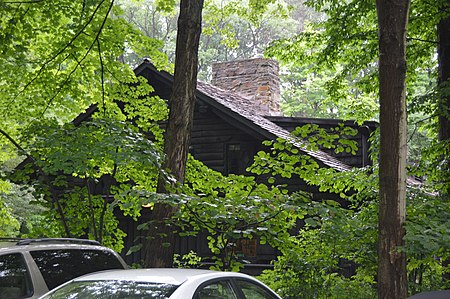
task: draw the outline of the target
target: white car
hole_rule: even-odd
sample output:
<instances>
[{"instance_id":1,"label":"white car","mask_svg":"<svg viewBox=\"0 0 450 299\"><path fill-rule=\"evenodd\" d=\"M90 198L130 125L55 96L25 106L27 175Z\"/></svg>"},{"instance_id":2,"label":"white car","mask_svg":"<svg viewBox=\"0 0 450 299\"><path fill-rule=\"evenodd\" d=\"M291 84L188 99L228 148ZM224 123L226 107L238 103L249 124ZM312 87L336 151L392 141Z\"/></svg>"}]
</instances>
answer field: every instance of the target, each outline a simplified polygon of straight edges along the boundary
<instances>
[{"instance_id":1,"label":"white car","mask_svg":"<svg viewBox=\"0 0 450 299\"><path fill-rule=\"evenodd\" d=\"M278 295L258 280L250 276L240 273L193 269L176 269L154 268L148 269L109 270L86 275L72 280L45 294L41 299L69 299L81 298L88 299L117 298L140 298L161 299L165 298L178 299L281 299Z\"/></svg>"}]
</instances>

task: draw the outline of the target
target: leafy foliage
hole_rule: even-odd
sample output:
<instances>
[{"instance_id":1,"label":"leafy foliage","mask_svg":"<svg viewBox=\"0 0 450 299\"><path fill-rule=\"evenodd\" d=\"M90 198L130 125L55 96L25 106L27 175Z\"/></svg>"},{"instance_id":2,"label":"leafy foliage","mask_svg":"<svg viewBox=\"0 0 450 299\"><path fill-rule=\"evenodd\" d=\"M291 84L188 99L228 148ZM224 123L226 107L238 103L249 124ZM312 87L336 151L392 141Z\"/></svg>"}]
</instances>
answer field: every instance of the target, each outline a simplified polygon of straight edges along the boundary
<instances>
[{"instance_id":1,"label":"leafy foliage","mask_svg":"<svg viewBox=\"0 0 450 299\"><path fill-rule=\"evenodd\" d=\"M271 169L273 175L277 174L286 177L300 176L313 185L319 186L320 191L336 193L347 203L345 207L338 206L334 201L327 201L311 203L312 208L307 210L303 227L286 241L286 246L281 248L282 254L275 263L275 270L266 270L261 278L285 298L298 298L298 294L308 298L340 298L354 296L358 298L373 298L376 293L377 257L376 243L377 245L378 177L377 163L372 167L338 173L315 166L311 167L309 162L298 158L297 152L291 150L284 141L266 142L271 148L271 155L259 153L267 167ZM448 222L450 210L447 199L438 197L436 193L432 193L424 186L410 181L407 202L407 230L405 250L408 258L409 288L412 294L422 291L448 288L441 276L450 270L444 264L450 252L448 244ZM317 147L319 142L309 138L312 148ZM307 127L296 132L310 132ZM432 184L430 190L436 190Z\"/></svg>"},{"instance_id":2,"label":"leafy foliage","mask_svg":"<svg viewBox=\"0 0 450 299\"><path fill-rule=\"evenodd\" d=\"M22 237L24 236L34 229L35 220L38 219L45 210L32 195L33 190L23 186L12 183L10 189L6 192L0 194L0 198L8 209L12 217L20 224L16 228L15 226L16 232L8 232L7 236L14 236L18 234Z\"/></svg>"},{"instance_id":3,"label":"leafy foliage","mask_svg":"<svg viewBox=\"0 0 450 299\"><path fill-rule=\"evenodd\" d=\"M376 263L376 219L372 216L377 213L373 203L369 203L359 211L344 209L335 204L325 203L314 203L317 214L307 222L297 235L291 237L289 244L275 263L275 270L266 270L261 278L277 291L284 298L298 298L298 294L306 298L344 298L352 296L356 298L374 298L376 293L375 285Z\"/></svg>"},{"instance_id":4,"label":"leafy foliage","mask_svg":"<svg viewBox=\"0 0 450 299\"><path fill-rule=\"evenodd\" d=\"M139 84L130 66L121 63L118 59L125 50L137 52L140 56L151 55L153 63L161 67L165 62L165 55L158 51L161 42L144 36L123 20L113 16L121 11L113 6L114 1L75 1L59 0L57 1L4 2L0 6L1 19L0 48L0 62L2 66L0 73L0 113L4 116L0 122L2 155L2 163L16 157L16 149L10 141L18 138L31 123L38 123L42 120L56 118L59 122L64 123L71 120L92 104L97 103L105 109L114 105L114 96L120 85L124 89L131 84Z\"/></svg>"},{"instance_id":5,"label":"leafy foliage","mask_svg":"<svg viewBox=\"0 0 450 299\"><path fill-rule=\"evenodd\" d=\"M118 228L113 209L118 207L127 215L137 219L144 203L164 202L181 207L171 222L185 235L209 234L209 246L216 268L238 270L246 262L236 249L240 240L250 239L269 244L283 252L272 271L265 272L263 278L287 298L297 298L299 293L320 298L372 298L374 293L376 225L377 167L358 169L341 173L321 167L310 157L299 155L298 148L283 140L267 141L267 151L259 152L249 170L254 176L223 176L190 158L186 182L181 195L159 196L154 193L158 171L162 133L156 123L167 116L167 107L161 99L150 96L153 90L143 79L136 78L130 67L121 62L148 56L160 69L166 65L166 55L159 53L165 40L167 56L173 55L175 14L171 11L175 1L156 1L163 13L157 18L157 7L141 0L150 10L112 6L112 1L76 1L58 0L23 3L0 3L0 36L0 112L4 116L0 121L0 159L3 171L14 168L23 154L36 161L36 168L24 167L15 176L35 183L36 198L46 207L41 214L27 218L29 232L20 231L23 236L59 236L66 235L96 238L120 251L124 234ZM294 36L306 24L285 16L305 8L289 9L290 1L269 1L249 1L248 11L240 1L230 1L222 8L216 0L207 3L200 69L206 70L211 61L248 57L261 52L272 36L285 38L273 43L267 54L283 59L296 81L286 85L285 106L292 114L301 113L305 116L336 116L364 120L374 117L377 108L376 71L377 39L374 4L370 1L306 1L308 5L325 13L327 18L316 18L320 23L306 25L304 33ZM411 292L448 287L439 278L449 270L441 264L449 255L448 229L450 216L448 199L434 196L436 191L448 191L447 144L436 143L424 152L426 159L415 159L414 175L427 178L431 190L423 194L414 190L409 193L407 239ZM408 56L410 91L410 108L424 127L419 128L425 137L432 136L437 123L428 121L441 113L438 100L442 91L434 88L437 61L434 56L435 24L442 15L435 4L424 1L412 1ZM308 150L325 149L336 152L355 153L355 143L341 137L353 135L352 131L338 125L331 133L314 126L296 129L298 139ZM331 201L313 202L303 193L288 194L280 179L297 177L325 192L335 193L348 205L345 210ZM6 236L19 235L18 211L2 193L0 209L0 231ZM97 104L98 114L83 124L66 124L92 104ZM139 18L155 17L153 27L135 21L135 27L123 20L142 13ZM296 107L292 100L312 98L316 107ZM200 261L193 252L180 260L193 267ZM4 191L12 185L0 180L0 191ZM149 132L155 140L154 145L140 132ZM415 147L418 157L426 146ZM286 233L293 228L299 229L295 235ZM164 22L163 31L153 31ZM327 109L316 108L326 103Z\"/></svg>"},{"instance_id":6,"label":"leafy foliage","mask_svg":"<svg viewBox=\"0 0 450 299\"><path fill-rule=\"evenodd\" d=\"M447 270L441 266L448 253L448 246L436 241L436 238L444 238L440 224L448 228L447 220L440 216L447 217L447 208L441 209L448 206L448 199L438 197L438 192L448 195L448 144L430 141L437 134L437 116L447 116L447 106L440 101L445 92L445 88L436 88L437 67L436 52L436 25L443 16L448 16L448 10L438 8L445 7L444 1L437 3L419 0L412 1L408 31L408 48L407 52L408 70L408 96L410 119L414 126L410 128L410 157L412 174L427 180L429 193L419 193L410 189L408 206L407 251L409 262L410 278L410 290L414 293L421 290L445 287L440 279L442 274ZM376 112L377 86L376 65L378 57L375 3L368 1L306 1L308 5L326 14L327 18L309 27L303 32L293 38L274 41L266 54L279 58L289 66L294 66L305 70L316 77L329 79L322 85L327 92L319 95L327 102L349 102L353 99L372 109L361 110L356 108L353 114L358 120L374 117ZM359 176L354 177L353 189L366 194L375 193L378 187L377 179L370 175L365 183ZM320 169L319 173L326 187L321 189L333 191L347 190L347 183L335 183L339 188L332 188L329 184L330 180L348 182L341 174L329 176ZM429 211L428 204L437 206L439 216ZM280 263L289 267L291 260L285 255ZM319 180L309 179L315 185ZM372 171L377 174L376 161L375 166ZM421 232L427 231L428 237ZM308 93L304 88L300 92ZM372 153L376 157L377 149ZM346 191L340 195L345 197ZM291 295L299 293L294 291ZM364 296L352 294L357 297Z\"/></svg>"},{"instance_id":7,"label":"leafy foliage","mask_svg":"<svg viewBox=\"0 0 450 299\"><path fill-rule=\"evenodd\" d=\"M449 238L448 233L450 210L448 199L432 196L419 190L414 190L409 199L407 210L407 231L406 240L407 244L405 249L408 258L409 288L413 293L436 289L448 289L449 285L448 281L442 280L443 275L450 271L449 267L445 266L445 262L450 256Z\"/></svg>"},{"instance_id":8,"label":"leafy foliage","mask_svg":"<svg viewBox=\"0 0 450 299\"><path fill-rule=\"evenodd\" d=\"M355 194L355 206L360 205L363 195L373 194L373 190L362 190L370 185L367 175L362 169L351 173L337 173L332 170L322 169L310 156L300 155L297 148L291 143L281 139L276 141L267 141L268 150L259 152L255 158L255 162L248 170L256 176L229 175L225 176L213 171L191 157L188 164L185 184L181 192L183 195L158 196L153 193L140 192L138 196L145 196L151 205L158 201L180 207L170 224L182 235L195 236L206 234L212 260L215 264L214 269L224 269L239 270L246 262L238 251L239 243L247 239L256 239L261 245L266 243L287 253L294 248L290 232L298 228L299 221L303 220L309 228L315 228L321 225L324 215L334 214L335 210L343 213L341 218L345 219L344 214L346 210L339 208L334 200L321 204L312 201L307 194L301 192L289 193L285 185L277 185L278 178L298 176L309 183L320 185L320 190L333 192L345 197L354 190L362 191ZM314 125L308 125L295 130L295 134L307 140L309 149L314 150L320 146L338 151L354 152L355 144L346 139L356 133L352 129L339 125L332 129L333 134L328 134L323 130ZM358 186L355 174L366 184ZM144 230L148 225L141 226ZM339 229L339 224L333 224ZM139 246L132 250L138 250Z\"/></svg>"},{"instance_id":9,"label":"leafy foliage","mask_svg":"<svg viewBox=\"0 0 450 299\"><path fill-rule=\"evenodd\" d=\"M204 231L208 233L208 245L216 260L216 266L220 269L228 269L237 270L243 265L238 262L239 258L235 249L239 240L257 238L260 244L268 243L276 248L283 246L285 240L289 235L288 231L295 226L296 220L304 217L306 211L301 208L308 200L306 195L299 192L288 196L286 191L274 186L269 188L267 184L257 183L253 177L232 175L227 177L208 169L198 161L191 161L186 194L194 193L201 196L183 201L179 214L177 218L183 234L190 234Z\"/></svg>"},{"instance_id":10,"label":"leafy foliage","mask_svg":"<svg viewBox=\"0 0 450 299\"><path fill-rule=\"evenodd\" d=\"M268 187L264 184L256 182L254 177L233 175L225 176L204 166L201 162L197 161L190 157L182 195L173 194L169 195L159 195L142 190L137 193L141 200L138 205L146 204L151 206L157 202L179 206L178 212L171 218L170 223L181 236L196 236L202 233L207 235L208 245L211 252L211 258L215 265L213 269L239 270L246 261L242 259L237 250L238 242L247 239L257 239L259 243L263 244L267 243L276 248L284 246L285 241L289 236L289 229L295 227L297 219L303 218L306 213L302 206L306 207L309 200L306 194L298 193L287 196L287 192L276 187ZM136 194L136 190L127 192L126 196ZM141 229L147 229L149 224L141 225ZM137 246L133 250L138 250L142 246Z\"/></svg>"},{"instance_id":11,"label":"leafy foliage","mask_svg":"<svg viewBox=\"0 0 450 299\"><path fill-rule=\"evenodd\" d=\"M203 80L210 80L210 67L213 62L249 58L263 53L265 48L274 38L285 37L291 37L301 29L307 18L311 17L312 11L297 1L274 0L256 1L240 1L232 0L222 1L210 0L204 2L202 32L199 51L199 77ZM164 42L163 50L172 62L174 61L176 30L177 7L172 11L160 11L157 6L162 2L170 3L172 1L158 1L147 0L143 1L119 1L120 6L124 9L123 18L140 30L146 35ZM135 63L136 56L125 54L126 58L130 59L131 64Z\"/></svg>"},{"instance_id":12,"label":"leafy foliage","mask_svg":"<svg viewBox=\"0 0 450 299\"><path fill-rule=\"evenodd\" d=\"M58 224L51 230L55 236L82 236L87 235L121 251L123 245L122 240L124 233L118 229L118 222L113 213L114 206L127 208L127 200L122 198L120 202L111 201L111 197L122 188L130 188L130 182L138 188L155 188L161 157L160 150L144 135L129 123L109 119L95 118L90 121L86 121L77 126L71 123L62 126L52 123L30 127L31 136L23 135L29 140L34 140L27 151L34 162L15 174L17 178L27 174L29 166L33 166L37 171L29 177L21 177L34 180L37 194L43 194L44 205L48 208L44 214L46 220ZM30 234L37 236L41 233L49 234L49 232L36 231Z\"/></svg>"},{"instance_id":13,"label":"leafy foliage","mask_svg":"<svg viewBox=\"0 0 450 299\"><path fill-rule=\"evenodd\" d=\"M345 209L326 203L316 203L320 211L313 221L306 222L305 227L296 235L291 237L289 245L282 249L282 254L275 263L275 270L266 270L261 278L285 298L298 298L298 294L308 298L340 298L352 296L359 298L374 298L376 293L375 287L377 271L376 249L377 235L377 201L367 199L357 210ZM442 265L450 253L448 242L448 218L450 210L447 202L439 198L426 196L418 190L409 189L407 211L408 217L406 241L407 245L404 249L408 257L408 274L409 290L411 294L429 290L449 288L442 279L442 275L450 270ZM434 213L437 208L438 213Z\"/></svg>"},{"instance_id":14,"label":"leafy foliage","mask_svg":"<svg viewBox=\"0 0 450 299\"><path fill-rule=\"evenodd\" d=\"M20 227L20 223L19 222L12 214L11 208L6 205L4 201L0 197L0 237L13 237L17 235Z\"/></svg>"},{"instance_id":15,"label":"leafy foliage","mask_svg":"<svg viewBox=\"0 0 450 299\"><path fill-rule=\"evenodd\" d=\"M3 2L0 6L0 64L0 110L3 117L0 121L0 131L1 163L17 164L25 155L34 165L34 170L29 164L16 173L15 180L34 180L36 197L47 207L43 215L30 218L28 223L35 223L26 234L30 236L90 236L121 250L123 233L117 229L117 221L113 215L111 201L98 195L99 179L108 183L104 188L110 196L114 191L109 189L112 182L123 182L132 180L138 185L146 184L150 189L157 174L160 153L136 128L141 127L161 143L162 131L154 124L167 116L167 106L158 98L148 96L154 91L142 77L137 79L131 67L121 62L121 55L132 52L141 57L150 56L156 67L164 67L168 58L158 50L163 43L145 36L118 16L123 12L110 1L101 0L89 1L57 1ZM93 120L78 126L74 124L60 125L70 121L89 107L100 111ZM135 126L120 121L130 120Z\"/></svg>"}]
</instances>

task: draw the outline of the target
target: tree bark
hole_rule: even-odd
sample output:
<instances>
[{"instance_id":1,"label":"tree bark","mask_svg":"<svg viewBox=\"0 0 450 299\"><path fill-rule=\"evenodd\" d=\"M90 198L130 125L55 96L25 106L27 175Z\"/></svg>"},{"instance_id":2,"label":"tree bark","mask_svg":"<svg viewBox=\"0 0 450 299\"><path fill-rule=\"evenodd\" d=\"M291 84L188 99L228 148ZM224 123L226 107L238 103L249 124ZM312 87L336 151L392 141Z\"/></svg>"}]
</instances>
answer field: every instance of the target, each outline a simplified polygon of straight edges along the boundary
<instances>
[{"instance_id":1,"label":"tree bark","mask_svg":"<svg viewBox=\"0 0 450 299\"><path fill-rule=\"evenodd\" d=\"M388 299L404 299L407 295L406 255L399 249L404 245L405 228L406 192L406 156L407 152L406 141L407 128L406 117L406 88L405 84L406 72L406 30L410 0L376 0L379 30L379 78L380 108L380 142L379 187L380 197L379 220L378 271L378 298Z\"/></svg>"},{"instance_id":2,"label":"tree bark","mask_svg":"<svg viewBox=\"0 0 450 299\"><path fill-rule=\"evenodd\" d=\"M448 16L440 21L438 25L438 70L438 82L440 86L446 82L448 88L450 81L449 83L450 75L450 17ZM449 116L450 98L450 94L443 94L441 101L441 107L443 112L439 117L439 139L442 141L450 139L450 121ZM450 0L447 0L447 9L450 9Z\"/></svg>"},{"instance_id":3,"label":"tree bark","mask_svg":"<svg viewBox=\"0 0 450 299\"><path fill-rule=\"evenodd\" d=\"M438 38L438 83L443 90L448 92L443 92L440 101L439 130L439 140L444 142L450 140L450 83L450 16L447 16L440 20L437 30ZM442 157L447 163L446 172L442 176L448 180L450 173L450 162L448 157ZM450 201L450 185L444 192L444 200ZM448 0L443 4L442 11L448 11L450 8L450 0ZM443 277L446 281L450 280L450 273L445 273ZM442 265L449 268L450 260L445 260Z\"/></svg>"},{"instance_id":4,"label":"tree bark","mask_svg":"<svg viewBox=\"0 0 450 299\"><path fill-rule=\"evenodd\" d=\"M175 65L173 89L169 104L170 110L168 123L165 134L165 143L164 150L166 155L164 166L176 180L176 184L182 185L184 181L187 157L190 142L195 100L195 93L197 82L198 50L201 31L203 0L180 0L180 13L178 21L178 27L175 57ZM175 239L174 228L165 222L176 212L176 207L160 203L156 203L152 212L152 220L154 225L149 230L149 241L147 242L145 259L144 263L146 267L173 267L173 260ZM160 178L158 182L157 193L169 193L165 180ZM172 187L176 187L174 183Z\"/></svg>"}]
</instances>

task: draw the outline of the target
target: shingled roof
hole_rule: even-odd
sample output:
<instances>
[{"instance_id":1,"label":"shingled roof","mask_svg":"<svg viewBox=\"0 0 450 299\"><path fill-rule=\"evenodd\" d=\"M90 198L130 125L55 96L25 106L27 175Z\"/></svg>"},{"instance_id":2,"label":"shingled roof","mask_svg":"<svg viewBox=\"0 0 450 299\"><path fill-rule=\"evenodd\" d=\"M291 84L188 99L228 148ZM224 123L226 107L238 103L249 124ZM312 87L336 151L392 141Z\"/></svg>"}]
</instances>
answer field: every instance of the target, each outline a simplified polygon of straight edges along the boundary
<instances>
[{"instance_id":1,"label":"shingled roof","mask_svg":"<svg viewBox=\"0 0 450 299\"><path fill-rule=\"evenodd\" d=\"M285 129L279 126L273 122L265 118L248 98L241 96L237 93L219 88L204 82L198 81L196 95L198 99L219 110L239 123L258 133L263 136L268 140L279 138L291 141L301 152L312 157L318 162L326 166L339 171L351 170L350 166L342 162L330 155L320 150L314 151L308 150L306 142L294 137ZM173 82L173 76L167 72L163 71L158 71L149 61L145 61L135 69L136 75L143 75L145 71L155 72L162 80L171 85Z\"/></svg>"},{"instance_id":2,"label":"shingled roof","mask_svg":"<svg viewBox=\"0 0 450 299\"><path fill-rule=\"evenodd\" d=\"M199 93L198 96L210 104L216 103L224 107L222 109L228 109L230 114L234 114L236 120L246 124L256 129L268 139L281 138L292 142L301 152L314 158L325 165L340 171L350 170L351 167L328 154L319 150L316 151L308 150L306 142L294 137L285 129L267 119L258 113L259 110L255 108L249 99L232 92L221 89L207 83L201 82L199 80L197 88Z\"/></svg>"}]
</instances>

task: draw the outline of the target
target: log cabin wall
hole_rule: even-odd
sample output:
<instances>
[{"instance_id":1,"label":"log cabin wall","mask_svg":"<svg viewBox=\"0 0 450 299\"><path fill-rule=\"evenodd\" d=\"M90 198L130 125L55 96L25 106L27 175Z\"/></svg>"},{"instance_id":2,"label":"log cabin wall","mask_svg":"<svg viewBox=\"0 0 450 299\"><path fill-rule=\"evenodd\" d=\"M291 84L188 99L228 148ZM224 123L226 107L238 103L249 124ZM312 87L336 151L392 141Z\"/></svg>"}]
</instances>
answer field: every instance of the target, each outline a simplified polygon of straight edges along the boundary
<instances>
[{"instance_id":1,"label":"log cabin wall","mask_svg":"<svg viewBox=\"0 0 450 299\"><path fill-rule=\"evenodd\" d=\"M247 167L251 165L253 156L261 149L261 139L258 139L242 130L238 124L234 124L226 121L216 114L212 108L199 105L197 105L194 114L194 122L191 139L190 152L197 160L199 160L209 167L223 174L244 174Z\"/></svg>"}]
</instances>

